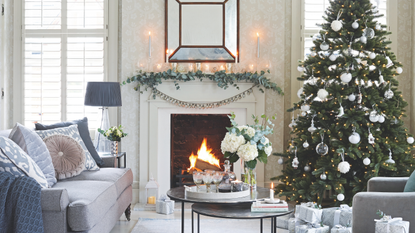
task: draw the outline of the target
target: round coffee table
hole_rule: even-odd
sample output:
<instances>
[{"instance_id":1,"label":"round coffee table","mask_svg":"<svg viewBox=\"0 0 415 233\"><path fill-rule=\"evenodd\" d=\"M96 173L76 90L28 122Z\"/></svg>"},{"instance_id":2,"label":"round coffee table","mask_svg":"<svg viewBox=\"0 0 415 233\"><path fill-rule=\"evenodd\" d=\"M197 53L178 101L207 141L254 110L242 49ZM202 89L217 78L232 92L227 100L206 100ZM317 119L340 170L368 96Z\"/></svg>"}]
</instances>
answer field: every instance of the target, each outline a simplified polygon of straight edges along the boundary
<instances>
[{"instance_id":1,"label":"round coffee table","mask_svg":"<svg viewBox=\"0 0 415 233\"><path fill-rule=\"evenodd\" d=\"M251 203L233 204L204 204L198 203L192 205L192 233L194 232L194 213L197 213L197 232L200 233L200 215L218 218L239 219L260 219L260 232L263 233L263 219L267 218L271 218L271 233L276 232L276 217L283 216L289 214L293 212L293 206L289 205L289 211L282 212L268 213L256 213L251 212Z\"/></svg>"},{"instance_id":2,"label":"round coffee table","mask_svg":"<svg viewBox=\"0 0 415 233\"><path fill-rule=\"evenodd\" d=\"M181 218L181 232L184 233L184 203L187 202L194 203L217 204L234 204L251 203L258 199L269 198L269 188L257 187L257 191L253 192L248 196L240 198L230 199L205 199L187 198L185 195L185 187L177 187L171 189L167 191L167 196L171 199L177 201L181 201L182 203L181 207L182 211Z\"/></svg>"}]
</instances>

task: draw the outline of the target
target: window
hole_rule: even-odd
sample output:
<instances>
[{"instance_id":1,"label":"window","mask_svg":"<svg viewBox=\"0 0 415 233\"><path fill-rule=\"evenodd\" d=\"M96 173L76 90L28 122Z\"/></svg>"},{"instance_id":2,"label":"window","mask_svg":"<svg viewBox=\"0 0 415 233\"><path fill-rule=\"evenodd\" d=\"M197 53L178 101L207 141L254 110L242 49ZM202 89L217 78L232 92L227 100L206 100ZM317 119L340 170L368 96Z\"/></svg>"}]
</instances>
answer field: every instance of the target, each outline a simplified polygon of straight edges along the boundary
<instances>
[{"instance_id":1,"label":"window","mask_svg":"<svg viewBox=\"0 0 415 233\"><path fill-rule=\"evenodd\" d=\"M304 42L302 47L303 49L303 57L306 58L310 53L310 48L314 45L311 38L313 35L318 33L321 28L316 25L324 23L326 21L322 18L325 14L325 10L330 6L329 0L303 0L304 2L303 21L302 26L303 24L303 33L302 37L304 38ZM387 19L386 15L387 13L386 9L387 5L387 0L371 0L372 4L378 7L379 13L385 15L382 17L377 19L378 22L385 25L387 24Z\"/></svg>"},{"instance_id":2,"label":"window","mask_svg":"<svg viewBox=\"0 0 415 233\"><path fill-rule=\"evenodd\" d=\"M108 69L106 65L108 54L108 0L22 0L23 27L22 32L23 66L22 73L23 77L24 119L25 125L30 125L34 122L41 122L47 124L63 121L79 119L87 115L91 128L97 127L101 111L96 107L84 107L84 99L86 84L90 81L102 81L107 80Z\"/></svg>"}]
</instances>

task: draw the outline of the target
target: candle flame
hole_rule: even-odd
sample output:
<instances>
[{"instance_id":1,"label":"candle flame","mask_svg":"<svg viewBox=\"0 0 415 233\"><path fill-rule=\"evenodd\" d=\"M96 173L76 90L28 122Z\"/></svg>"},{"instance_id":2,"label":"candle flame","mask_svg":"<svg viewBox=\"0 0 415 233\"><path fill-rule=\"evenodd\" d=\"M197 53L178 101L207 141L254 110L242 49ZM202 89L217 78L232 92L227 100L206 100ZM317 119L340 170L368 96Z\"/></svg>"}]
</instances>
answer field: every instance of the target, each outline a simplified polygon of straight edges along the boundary
<instances>
[{"instance_id":1,"label":"candle flame","mask_svg":"<svg viewBox=\"0 0 415 233\"><path fill-rule=\"evenodd\" d=\"M174 53L173 52L172 48L170 51L170 54Z\"/></svg>"},{"instance_id":2,"label":"candle flame","mask_svg":"<svg viewBox=\"0 0 415 233\"><path fill-rule=\"evenodd\" d=\"M151 35L151 31L149 31L149 35Z\"/></svg>"},{"instance_id":3,"label":"candle flame","mask_svg":"<svg viewBox=\"0 0 415 233\"><path fill-rule=\"evenodd\" d=\"M166 49L166 54L169 54L169 49Z\"/></svg>"},{"instance_id":4,"label":"candle flame","mask_svg":"<svg viewBox=\"0 0 415 233\"><path fill-rule=\"evenodd\" d=\"M271 185L271 189L275 188L274 187L274 183L272 181Z\"/></svg>"},{"instance_id":5,"label":"candle flame","mask_svg":"<svg viewBox=\"0 0 415 233\"><path fill-rule=\"evenodd\" d=\"M257 37L259 37L259 33L257 33Z\"/></svg>"}]
</instances>

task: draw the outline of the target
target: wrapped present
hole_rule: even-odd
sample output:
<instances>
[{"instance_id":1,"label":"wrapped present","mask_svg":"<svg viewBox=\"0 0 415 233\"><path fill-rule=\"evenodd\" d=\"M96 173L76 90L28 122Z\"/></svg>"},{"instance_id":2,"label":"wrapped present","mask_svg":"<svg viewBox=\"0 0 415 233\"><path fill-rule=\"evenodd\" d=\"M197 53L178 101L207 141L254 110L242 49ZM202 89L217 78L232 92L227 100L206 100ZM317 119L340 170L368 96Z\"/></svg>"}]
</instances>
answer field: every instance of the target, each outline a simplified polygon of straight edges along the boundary
<instances>
[{"instance_id":1,"label":"wrapped present","mask_svg":"<svg viewBox=\"0 0 415 233\"><path fill-rule=\"evenodd\" d=\"M352 233L352 229L351 227L347 227L340 225L335 225L331 230L330 232L333 233Z\"/></svg>"},{"instance_id":2,"label":"wrapped present","mask_svg":"<svg viewBox=\"0 0 415 233\"><path fill-rule=\"evenodd\" d=\"M277 218L277 228L284 229L288 230L289 221L293 216L294 218L294 214L292 212L291 214L285 215Z\"/></svg>"},{"instance_id":3,"label":"wrapped present","mask_svg":"<svg viewBox=\"0 0 415 233\"><path fill-rule=\"evenodd\" d=\"M165 195L163 195L157 200L156 205L156 212L160 214L167 214L165 215L172 214L174 211L174 201L170 200L170 198Z\"/></svg>"},{"instance_id":4,"label":"wrapped present","mask_svg":"<svg viewBox=\"0 0 415 233\"><path fill-rule=\"evenodd\" d=\"M341 207L325 208L322 211L322 223L329 226L331 228L332 228L336 225L342 225L340 226L351 227L352 225L352 217L353 219L352 212L352 208L345 204L343 204L339 206Z\"/></svg>"},{"instance_id":5,"label":"wrapped present","mask_svg":"<svg viewBox=\"0 0 415 233\"><path fill-rule=\"evenodd\" d=\"M308 224L296 226L295 229L295 233L329 233L330 231L329 226L325 225L315 224L306 223Z\"/></svg>"},{"instance_id":6,"label":"wrapped present","mask_svg":"<svg viewBox=\"0 0 415 233\"><path fill-rule=\"evenodd\" d=\"M315 204L311 202L307 202L309 203L301 203L301 205L296 205L296 217L307 222L312 223L319 223L321 222L322 210Z\"/></svg>"},{"instance_id":7,"label":"wrapped present","mask_svg":"<svg viewBox=\"0 0 415 233\"><path fill-rule=\"evenodd\" d=\"M409 222L407 221L403 221L402 218L392 218L389 216L384 216L383 218L379 220L375 220L376 222L375 233L408 233L409 231Z\"/></svg>"},{"instance_id":8,"label":"wrapped present","mask_svg":"<svg viewBox=\"0 0 415 233\"><path fill-rule=\"evenodd\" d=\"M289 233L295 233L295 229L297 225L298 226L307 224L306 222L300 219L296 218L290 218L288 221L288 229ZM278 221L278 218L277 219Z\"/></svg>"}]
</instances>

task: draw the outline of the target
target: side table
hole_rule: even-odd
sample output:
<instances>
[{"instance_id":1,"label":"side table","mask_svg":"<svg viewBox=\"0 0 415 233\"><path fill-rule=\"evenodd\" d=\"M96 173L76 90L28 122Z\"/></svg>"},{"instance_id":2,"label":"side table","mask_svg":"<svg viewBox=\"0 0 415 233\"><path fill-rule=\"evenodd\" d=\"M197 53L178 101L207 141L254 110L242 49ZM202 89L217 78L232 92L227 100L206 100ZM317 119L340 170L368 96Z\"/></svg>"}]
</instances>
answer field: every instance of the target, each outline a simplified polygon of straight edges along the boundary
<instances>
[{"instance_id":1,"label":"side table","mask_svg":"<svg viewBox=\"0 0 415 233\"><path fill-rule=\"evenodd\" d=\"M99 154L101 158L102 157L115 157L117 160L117 167L120 168L121 168L121 160L122 156L124 158L123 161L124 159L124 164L123 168L126 168L126 152L117 152L119 153L115 156L114 156L110 154Z\"/></svg>"}]
</instances>

